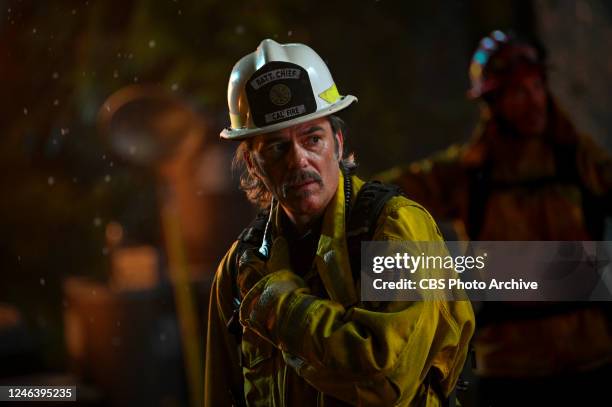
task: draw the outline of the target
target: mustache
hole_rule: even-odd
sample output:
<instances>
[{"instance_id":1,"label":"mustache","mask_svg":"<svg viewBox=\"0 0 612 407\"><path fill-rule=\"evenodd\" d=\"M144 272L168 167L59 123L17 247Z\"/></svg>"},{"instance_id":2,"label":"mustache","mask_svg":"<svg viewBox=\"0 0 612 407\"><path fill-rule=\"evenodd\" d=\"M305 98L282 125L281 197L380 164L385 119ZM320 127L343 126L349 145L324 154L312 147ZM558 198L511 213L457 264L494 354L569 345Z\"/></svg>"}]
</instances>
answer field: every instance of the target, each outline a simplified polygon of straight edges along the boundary
<instances>
[{"instance_id":1,"label":"mustache","mask_svg":"<svg viewBox=\"0 0 612 407\"><path fill-rule=\"evenodd\" d=\"M283 196L286 197L289 189L295 186L303 184L309 182L316 182L320 185L322 185L322 179L320 175L313 171L304 170L288 174L286 179L283 183L281 188Z\"/></svg>"}]
</instances>

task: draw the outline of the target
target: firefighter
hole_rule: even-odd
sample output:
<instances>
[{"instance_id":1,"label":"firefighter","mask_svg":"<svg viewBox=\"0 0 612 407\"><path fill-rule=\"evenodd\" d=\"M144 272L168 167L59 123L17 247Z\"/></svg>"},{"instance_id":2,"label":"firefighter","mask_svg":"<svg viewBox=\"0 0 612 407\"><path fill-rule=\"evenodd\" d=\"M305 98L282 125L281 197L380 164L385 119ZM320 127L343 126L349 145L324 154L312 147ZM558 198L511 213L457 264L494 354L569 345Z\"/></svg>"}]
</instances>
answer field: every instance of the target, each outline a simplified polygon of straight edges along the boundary
<instances>
[{"instance_id":1,"label":"firefighter","mask_svg":"<svg viewBox=\"0 0 612 407\"><path fill-rule=\"evenodd\" d=\"M471 87L467 96L481 103L481 118L471 140L467 143L454 145L432 157L387 171L377 178L399 185L409 197L421 203L440 221L453 221L455 238L487 241L602 240L606 216L612 211L612 159L592 139L578 132L565 112L558 107L548 88L546 67L543 53L534 45L501 31L494 31L480 41L469 68ZM573 303L519 308L517 304L487 303L477 317L478 326L474 341L476 360L476 373L482 378L482 405L575 405L599 398L607 389L603 384L612 380L612 337L609 308L599 303Z\"/></svg>"},{"instance_id":2,"label":"firefighter","mask_svg":"<svg viewBox=\"0 0 612 407\"><path fill-rule=\"evenodd\" d=\"M359 300L359 275L351 265L360 253L348 247L347 229L354 220L352 209L373 220L368 240L442 241L436 224L423 207L401 196L385 185L365 183L353 174L355 162L344 154L344 135L342 122L335 114L356 101L355 96L341 96L324 61L311 48L302 44L283 44L267 39L235 65L229 80L228 98L231 126L221 132L222 139L239 142L234 163L245 168L240 182L249 199L263 211L228 250L216 273L211 294L207 344L205 399L207 406L247 405L252 406L381 406L438 405L448 399L464 363L474 327L473 313L469 301L437 301L369 303ZM378 213L368 213L360 203L369 198L384 204ZM373 192L366 197L359 192L369 188Z\"/></svg>"}]
</instances>

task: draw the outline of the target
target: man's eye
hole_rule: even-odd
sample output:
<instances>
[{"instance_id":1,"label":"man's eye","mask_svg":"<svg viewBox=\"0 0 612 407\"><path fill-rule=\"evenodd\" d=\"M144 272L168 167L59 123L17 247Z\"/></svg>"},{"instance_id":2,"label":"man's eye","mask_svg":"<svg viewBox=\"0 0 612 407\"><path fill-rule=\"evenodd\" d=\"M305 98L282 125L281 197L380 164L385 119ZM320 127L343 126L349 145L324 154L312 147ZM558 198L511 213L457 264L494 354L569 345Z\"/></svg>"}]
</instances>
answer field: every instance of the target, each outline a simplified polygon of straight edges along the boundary
<instances>
[{"instance_id":1,"label":"man's eye","mask_svg":"<svg viewBox=\"0 0 612 407\"><path fill-rule=\"evenodd\" d=\"M312 145L318 144L320 142L321 138L322 137L318 136L314 135L316 136L311 136L309 139L309 143Z\"/></svg>"},{"instance_id":2,"label":"man's eye","mask_svg":"<svg viewBox=\"0 0 612 407\"><path fill-rule=\"evenodd\" d=\"M266 149L266 151L273 154L277 154L282 153L285 149L285 145L282 143L276 143L269 145Z\"/></svg>"}]
</instances>

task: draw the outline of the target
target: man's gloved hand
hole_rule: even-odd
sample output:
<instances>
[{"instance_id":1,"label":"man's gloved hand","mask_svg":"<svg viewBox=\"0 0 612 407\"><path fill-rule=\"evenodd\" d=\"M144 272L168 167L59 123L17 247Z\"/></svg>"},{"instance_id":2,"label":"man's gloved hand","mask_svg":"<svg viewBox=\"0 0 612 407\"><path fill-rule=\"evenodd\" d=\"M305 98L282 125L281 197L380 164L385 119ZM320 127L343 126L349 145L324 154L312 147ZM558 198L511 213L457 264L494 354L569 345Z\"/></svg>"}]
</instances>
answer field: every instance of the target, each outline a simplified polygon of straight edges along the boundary
<instances>
[{"instance_id":1,"label":"man's gloved hand","mask_svg":"<svg viewBox=\"0 0 612 407\"><path fill-rule=\"evenodd\" d=\"M238 262L237 286L238 286L240 293L240 299L244 298L249 290L262 278L268 274L268 269L265 261L257 249L245 249Z\"/></svg>"},{"instance_id":2,"label":"man's gloved hand","mask_svg":"<svg viewBox=\"0 0 612 407\"><path fill-rule=\"evenodd\" d=\"M302 322L305 316L299 313L304 311L305 307L297 307L299 317L293 318L290 313L296 304L303 302L306 306L312 303L315 297L308 295L309 291L304 281L296 274L288 270L280 270L266 275L256 282L243 298L239 312L239 319L242 326L252 330L278 347L281 343L283 334L294 331L295 327Z\"/></svg>"}]
</instances>

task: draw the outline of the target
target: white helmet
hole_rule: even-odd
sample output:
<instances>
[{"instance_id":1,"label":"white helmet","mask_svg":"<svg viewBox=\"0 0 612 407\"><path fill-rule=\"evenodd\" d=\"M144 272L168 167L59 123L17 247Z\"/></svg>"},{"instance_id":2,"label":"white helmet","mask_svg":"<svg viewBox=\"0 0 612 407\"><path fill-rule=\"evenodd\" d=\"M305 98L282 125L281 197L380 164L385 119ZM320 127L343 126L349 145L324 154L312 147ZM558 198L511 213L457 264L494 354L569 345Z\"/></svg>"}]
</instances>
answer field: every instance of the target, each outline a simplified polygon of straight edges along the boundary
<instances>
[{"instance_id":1,"label":"white helmet","mask_svg":"<svg viewBox=\"0 0 612 407\"><path fill-rule=\"evenodd\" d=\"M351 95L341 96L326 65L317 53L308 46L301 44L280 44L270 39L262 41L256 51L247 55L236 63L231 73L228 88L228 99L231 127L225 129L219 134L223 139L240 140L264 133L275 131L328 115L346 108L358 99Z\"/></svg>"}]
</instances>

